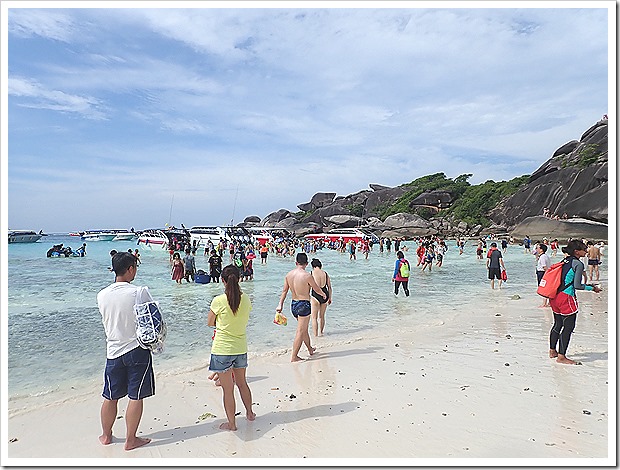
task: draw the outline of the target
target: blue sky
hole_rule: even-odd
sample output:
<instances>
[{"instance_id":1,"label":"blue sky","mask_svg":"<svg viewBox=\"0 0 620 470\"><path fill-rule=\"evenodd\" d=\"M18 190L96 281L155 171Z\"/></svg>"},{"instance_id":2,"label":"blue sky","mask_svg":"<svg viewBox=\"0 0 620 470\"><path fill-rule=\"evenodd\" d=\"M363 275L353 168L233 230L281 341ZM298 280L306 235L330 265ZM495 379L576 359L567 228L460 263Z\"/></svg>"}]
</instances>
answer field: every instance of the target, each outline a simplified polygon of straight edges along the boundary
<instances>
[{"instance_id":1,"label":"blue sky","mask_svg":"<svg viewBox=\"0 0 620 470\"><path fill-rule=\"evenodd\" d=\"M615 15L615 2L548 2L545 8L528 8L541 2L485 2L478 4L392 2L356 3L315 2L303 9L290 2L264 3L219 3L233 8L209 8L202 2L157 3L175 8L152 8L152 3L101 2L93 9L88 2L49 3L3 2L4 78L9 76L3 91L3 135L9 135L1 157L8 160L8 227L53 232L102 228L151 228L171 224L202 225L238 223L247 215L264 216L283 207L294 212L315 193L325 191L345 195L366 189L371 182L392 187L431 173L444 172L450 178L473 172L472 184L533 173L560 145L577 138L608 111L609 35L608 14Z\"/></svg>"}]
</instances>

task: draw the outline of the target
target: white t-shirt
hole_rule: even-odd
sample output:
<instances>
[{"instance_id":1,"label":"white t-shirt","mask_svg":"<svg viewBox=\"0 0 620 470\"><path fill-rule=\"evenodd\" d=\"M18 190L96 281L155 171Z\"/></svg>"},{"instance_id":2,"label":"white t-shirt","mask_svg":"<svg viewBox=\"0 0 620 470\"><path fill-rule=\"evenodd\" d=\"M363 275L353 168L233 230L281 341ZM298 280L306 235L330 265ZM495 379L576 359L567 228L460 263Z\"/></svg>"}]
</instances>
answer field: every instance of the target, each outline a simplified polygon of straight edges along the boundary
<instances>
[{"instance_id":1,"label":"white t-shirt","mask_svg":"<svg viewBox=\"0 0 620 470\"><path fill-rule=\"evenodd\" d=\"M542 253L539 257L537 263L537 271L543 271L548 270L552 263L550 258L548 254L546 253Z\"/></svg>"},{"instance_id":2,"label":"white t-shirt","mask_svg":"<svg viewBox=\"0 0 620 470\"><path fill-rule=\"evenodd\" d=\"M139 346L136 335L136 316L134 309L137 287L127 282L116 282L101 290L97 295L97 301L100 312L102 316L102 321L105 331L107 343L107 359L113 359L119 357ZM145 289L143 300L150 296L146 287Z\"/></svg>"}]
</instances>

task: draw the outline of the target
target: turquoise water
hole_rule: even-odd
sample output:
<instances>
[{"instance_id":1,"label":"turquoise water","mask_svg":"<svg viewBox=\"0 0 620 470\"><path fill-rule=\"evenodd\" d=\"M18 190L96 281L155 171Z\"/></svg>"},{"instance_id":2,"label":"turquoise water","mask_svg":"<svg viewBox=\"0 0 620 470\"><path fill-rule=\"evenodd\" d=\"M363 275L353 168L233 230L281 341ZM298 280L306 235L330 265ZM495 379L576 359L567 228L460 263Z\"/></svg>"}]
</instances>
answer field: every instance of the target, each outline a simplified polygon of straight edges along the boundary
<instances>
[{"instance_id":1,"label":"turquoise water","mask_svg":"<svg viewBox=\"0 0 620 470\"><path fill-rule=\"evenodd\" d=\"M9 401L16 405L24 397L52 395L100 381L105 361L105 337L96 302L97 292L115 280L110 270L110 250L136 249L136 241L106 242L89 242L85 258L46 258L46 251L54 244L62 243L75 248L82 244L76 237L52 235L35 244L13 244L8 246L8 357ZM479 309L492 308L485 261L475 259L475 244L468 243L461 256L451 240L443 266L427 273L412 268L409 298L394 295L391 279L395 258L394 252L380 254L377 246L367 261L359 254L357 260L349 260L349 255L325 249L310 257L318 257L332 279L335 299L327 311L326 335L322 342L340 342L372 334L374 328L422 327L458 314L466 303ZM200 367L208 364L212 330L205 325L211 299L223 292L222 284L177 284L171 280L168 252L139 246L142 262L134 284L149 286L151 293L159 302L168 324L168 334L165 351L155 359L156 372ZM284 275L294 267L294 260L270 254L266 266L255 260L255 280L242 283L242 288L251 298L253 306L248 333L250 355L280 353L292 345L296 322L289 313L290 293L284 308L289 320L289 326L277 326L272 321L282 288ZM535 290L535 258L514 244L504 256L509 279L501 294L504 299L517 292ZM207 269L207 262L200 251L196 257L197 269ZM415 243L405 242L412 250L407 257L415 263ZM606 278L606 264L602 268L602 278Z\"/></svg>"}]
</instances>

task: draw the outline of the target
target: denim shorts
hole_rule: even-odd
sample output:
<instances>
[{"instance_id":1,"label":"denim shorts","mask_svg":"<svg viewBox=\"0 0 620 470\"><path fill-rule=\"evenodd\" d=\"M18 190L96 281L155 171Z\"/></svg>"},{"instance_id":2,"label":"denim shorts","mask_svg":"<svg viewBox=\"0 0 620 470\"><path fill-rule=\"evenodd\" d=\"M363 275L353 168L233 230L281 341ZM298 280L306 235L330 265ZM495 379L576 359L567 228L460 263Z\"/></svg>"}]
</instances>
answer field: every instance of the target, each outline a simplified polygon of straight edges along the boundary
<instances>
[{"instance_id":1,"label":"denim shorts","mask_svg":"<svg viewBox=\"0 0 620 470\"><path fill-rule=\"evenodd\" d=\"M151 352L140 347L138 347L114 359L107 359L104 375L104 387L102 396L109 400L117 400L126 396L133 400L139 400L154 395L155 391L155 384Z\"/></svg>"},{"instance_id":2,"label":"denim shorts","mask_svg":"<svg viewBox=\"0 0 620 470\"><path fill-rule=\"evenodd\" d=\"M242 354L234 355L221 355L211 354L210 359L210 363L209 370L218 373L225 372L232 368L235 369L243 368L247 368L248 363L247 360L247 353Z\"/></svg>"}]
</instances>

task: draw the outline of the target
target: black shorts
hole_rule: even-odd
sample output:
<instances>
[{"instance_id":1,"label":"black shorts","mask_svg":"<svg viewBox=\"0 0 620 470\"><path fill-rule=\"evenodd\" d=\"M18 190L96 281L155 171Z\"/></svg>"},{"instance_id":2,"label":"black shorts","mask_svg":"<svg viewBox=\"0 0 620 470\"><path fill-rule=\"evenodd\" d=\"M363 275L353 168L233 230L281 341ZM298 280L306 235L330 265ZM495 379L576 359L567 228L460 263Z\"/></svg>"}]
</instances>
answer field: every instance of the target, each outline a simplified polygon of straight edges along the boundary
<instances>
[{"instance_id":1,"label":"black shorts","mask_svg":"<svg viewBox=\"0 0 620 470\"><path fill-rule=\"evenodd\" d=\"M139 400L154 395L155 391L155 385L151 351L138 347L114 359L107 359L104 375L104 387L102 396L109 400L117 400L126 396L133 400Z\"/></svg>"},{"instance_id":2,"label":"black shorts","mask_svg":"<svg viewBox=\"0 0 620 470\"><path fill-rule=\"evenodd\" d=\"M488 279L492 280L492 279L496 278L495 279L501 280L501 272L500 268L489 268L488 271L489 271L488 275Z\"/></svg>"}]
</instances>

